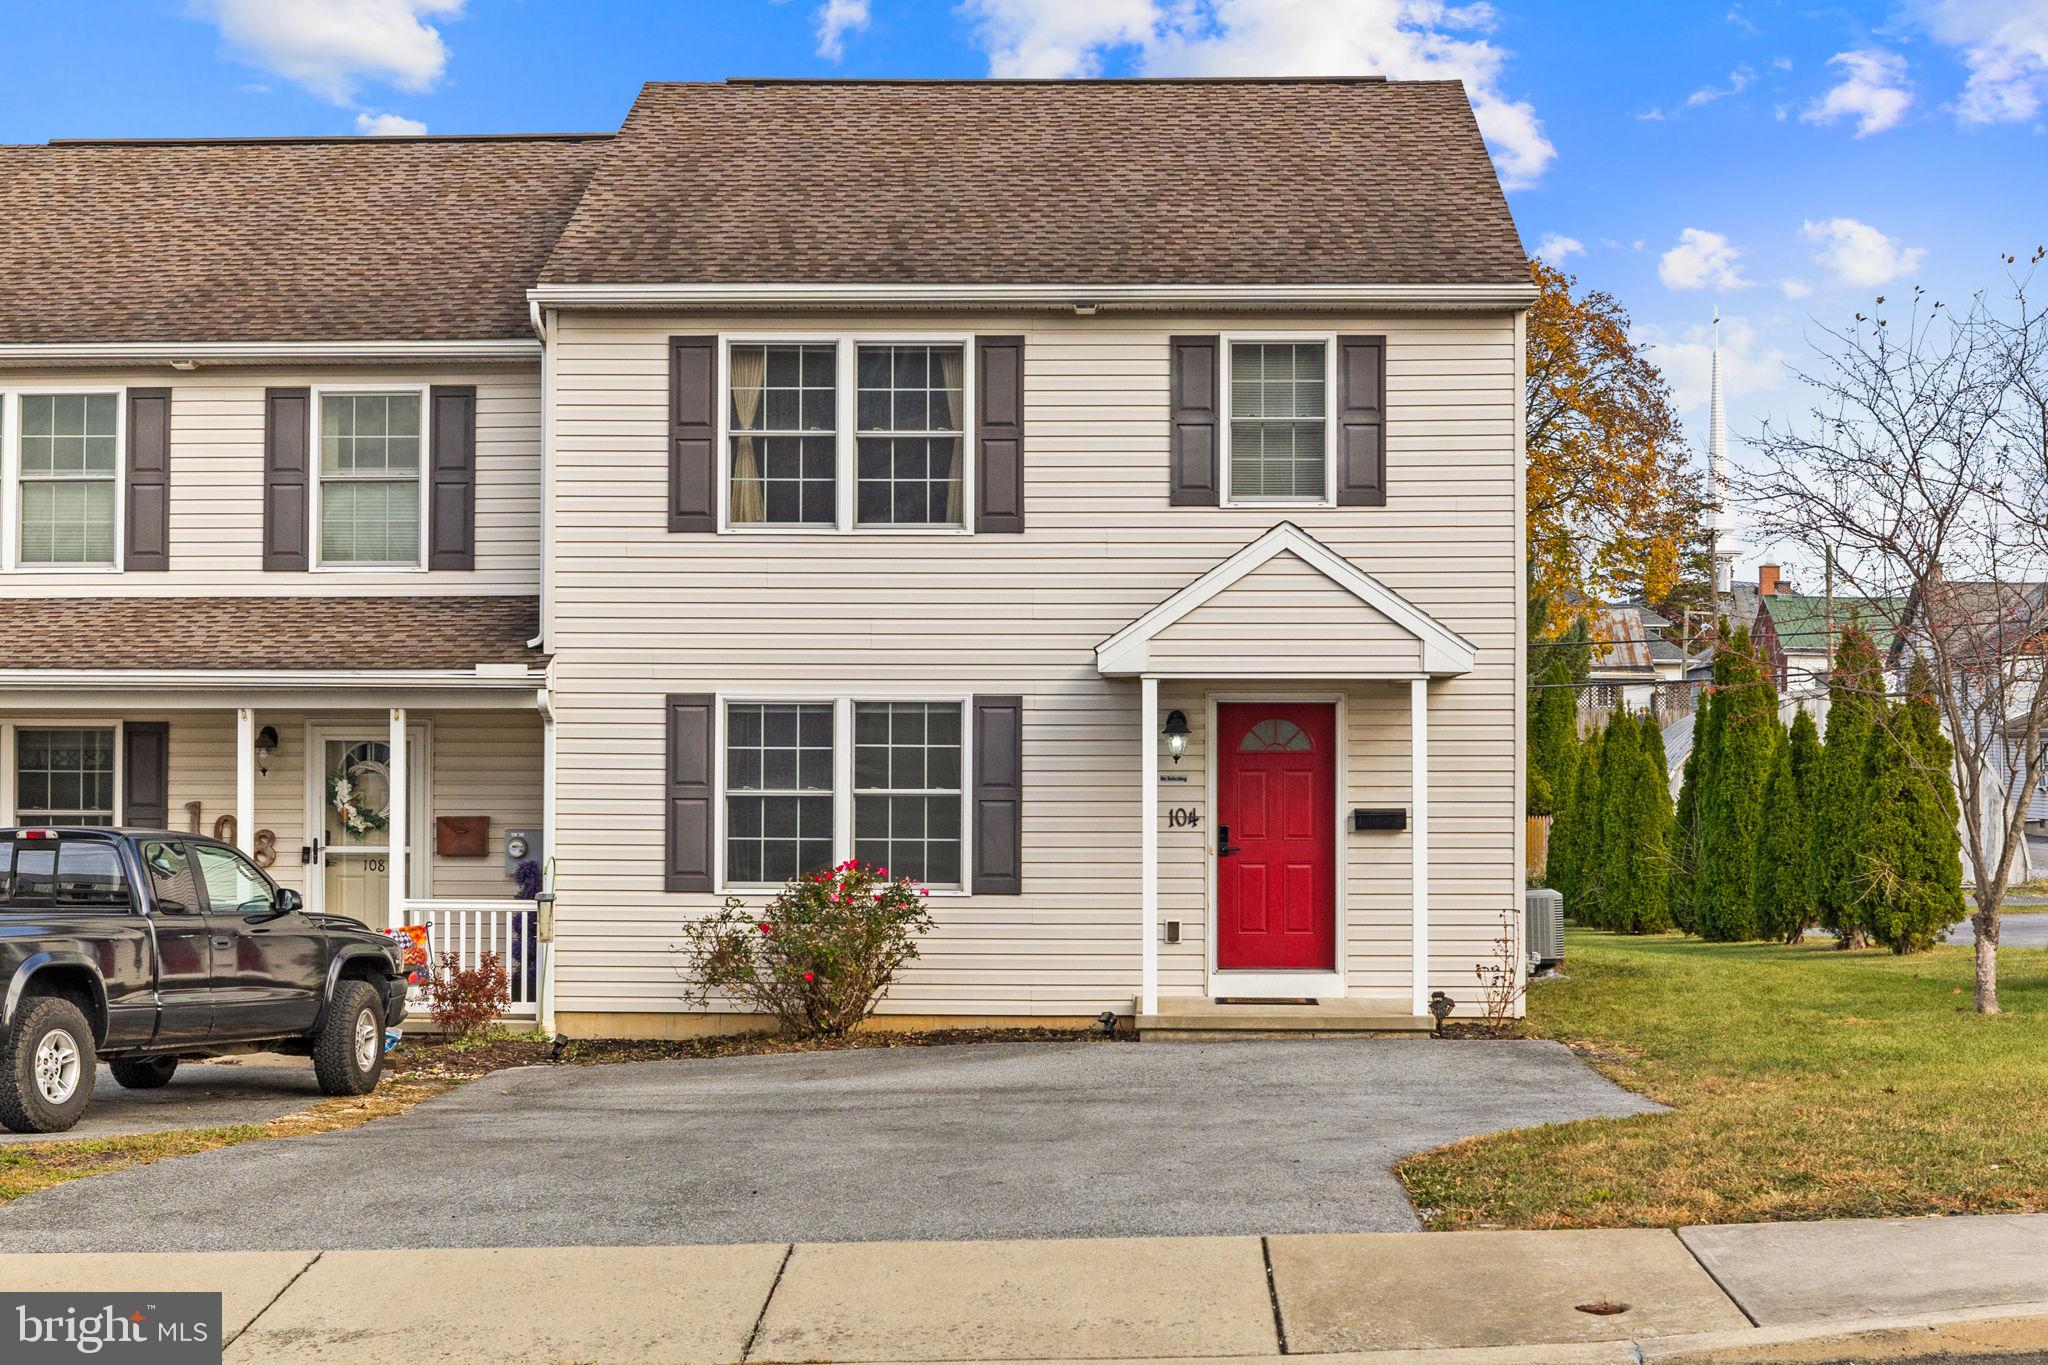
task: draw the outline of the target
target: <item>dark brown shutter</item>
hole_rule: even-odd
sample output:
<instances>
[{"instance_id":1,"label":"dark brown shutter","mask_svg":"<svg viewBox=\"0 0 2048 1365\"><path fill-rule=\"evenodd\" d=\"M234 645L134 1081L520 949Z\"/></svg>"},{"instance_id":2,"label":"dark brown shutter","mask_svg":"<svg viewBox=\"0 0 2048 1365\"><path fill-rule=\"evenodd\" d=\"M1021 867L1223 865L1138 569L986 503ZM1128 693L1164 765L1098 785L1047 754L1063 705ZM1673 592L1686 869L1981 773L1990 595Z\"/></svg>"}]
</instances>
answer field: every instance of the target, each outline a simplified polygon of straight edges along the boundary
<instances>
[{"instance_id":1,"label":"dark brown shutter","mask_svg":"<svg viewBox=\"0 0 2048 1365\"><path fill-rule=\"evenodd\" d=\"M974 763L973 817L974 856L972 893L981 895L1021 895L1022 697L974 697L973 759Z\"/></svg>"},{"instance_id":2,"label":"dark brown shutter","mask_svg":"<svg viewBox=\"0 0 2048 1365\"><path fill-rule=\"evenodd\" d=\"M1219 504L1218 437L1218 384L1220 337L1179 336L1170 338L1171 469L1170 504L1174 506L1214 506Z\"/></svg>"},{"instance_id":3,"label":"dark brown shutter","mask_svg":"<svg viewBox=\"0 0 2048 1365\"><path fill-rule=\"evenodd\" d=\"M127 826L155 830L167 830L169 806L168 777L168 724L164 722L126 722L123 727L124 741L122 819Z\"/></svg>"},{"instance_id":4,"label":"dark brown shutter","mask_svg":"<svg viewBox=\"0 0 2048 1365\"><path fill-rule=\"evenodd\" d=\"M476 395L475 386L434 386L431 390L431 441L429 563L430 570L471 570L475 568Z\"/></svg>"},{"instance_id":5,"label":"dark brown shutter","mask_svg":"<svg viewBox=\"0 0 2048 1365\"><path fill-rule=\"evenodd\" d=\"M977 337L977 504L975 530L982 533L1017 534L1024 532L1024 451L1023 372L1024 338L1020 336Z\"/></svg>"},{"instance_id":6,"label":"dark brown shutter","mask_svg":"<svg viewBox=\"0 0 2048 1365\"><path fill-rule=\"evenodd\" d=\"M715 698L709 694L669 695L666 700L665 849L664 889L673 892L710 892L713 888L713 757L715 738Z\"/></svg>"},{"instance_id":7,"label":"dark brown shutter","mask_svg":"<svg viewBox=\"0 0 2048 1365\"><path fill-rule=\"evenodd\" d=\"M130 571L168 571L170 426L171 389L165 388L136 388L127 390L127 448L124 568Z\"/></svg>"},{"instance_id":8,"label":"dark brown shutter","mask_svg":"<svg viewBox=\"0 0 2048 1365\"><path fill-rule=\"evenodd\" d=\"M267 571L305 571L309 566L309 530L308 526L310 390L305 388L274 388L266 390L264 440L265 460L263 568Z\"/></svg>"},{"instance_id":9,"label":"dark brown shutter","mask_svg":"<svg viewBox=\"0 0 2048 1365\"><path fill-rule=\"evenodd\" d=\"M717 490L716 413L717 339L709 336L670 337L669 531L684 533L711 533L717 530Z\"/></svg>"},{"instance_id":10,"label":"dark brown shutter","mask_svg":"<svg viewBox=\"0 0 2048 1365\"><path fill-rule=\"evenodd\" d=\"M1337 503L1341 506L1385 506L1386 499L1384 427L1385 423L1385 338L1377 336L1346 336L1338 338L1338 398Z\"/></svg>"}]
</instances>

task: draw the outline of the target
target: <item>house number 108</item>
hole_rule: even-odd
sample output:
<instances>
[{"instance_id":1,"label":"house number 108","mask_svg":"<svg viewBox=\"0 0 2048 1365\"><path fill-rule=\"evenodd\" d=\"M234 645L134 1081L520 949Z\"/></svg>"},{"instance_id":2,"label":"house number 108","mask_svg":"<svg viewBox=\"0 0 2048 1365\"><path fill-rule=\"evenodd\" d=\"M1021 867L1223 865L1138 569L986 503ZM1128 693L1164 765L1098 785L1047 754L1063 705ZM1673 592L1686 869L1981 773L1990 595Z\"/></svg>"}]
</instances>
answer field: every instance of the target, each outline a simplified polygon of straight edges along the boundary
<instances>
[{"instance_id":1,"label":"house number 108","mask_svg":"<svg viewBox=\"0 0 2048 1365\"><path fill-rule=\"evenodd\" d=\"M1201 823L1201 811L1197 808L1182 806L1168 808L1167 815L1168 828L1198 828Z\"/></svg>"}]
</instances>

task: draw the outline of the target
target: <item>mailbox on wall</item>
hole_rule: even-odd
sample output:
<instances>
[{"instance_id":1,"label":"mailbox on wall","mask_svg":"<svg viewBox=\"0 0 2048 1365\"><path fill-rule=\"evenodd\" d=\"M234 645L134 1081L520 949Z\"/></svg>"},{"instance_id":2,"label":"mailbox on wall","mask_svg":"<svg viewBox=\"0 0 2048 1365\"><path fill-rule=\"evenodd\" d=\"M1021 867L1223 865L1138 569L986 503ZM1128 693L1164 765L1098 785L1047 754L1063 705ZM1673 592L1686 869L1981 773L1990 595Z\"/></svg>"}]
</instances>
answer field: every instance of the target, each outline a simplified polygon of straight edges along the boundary
<instances>
[{"instance_id":1,"label":"mailbox on wall","mask_svg":"<svg viewBox=\"0 0 2048 1365\"><path fill-rule=\"evenodd\" d=\"M1407 812L1405 808L1356 808L1353 813L1353 828L1357 831L1398 831L1407 829Z\"/></svg>"}]
</instances>

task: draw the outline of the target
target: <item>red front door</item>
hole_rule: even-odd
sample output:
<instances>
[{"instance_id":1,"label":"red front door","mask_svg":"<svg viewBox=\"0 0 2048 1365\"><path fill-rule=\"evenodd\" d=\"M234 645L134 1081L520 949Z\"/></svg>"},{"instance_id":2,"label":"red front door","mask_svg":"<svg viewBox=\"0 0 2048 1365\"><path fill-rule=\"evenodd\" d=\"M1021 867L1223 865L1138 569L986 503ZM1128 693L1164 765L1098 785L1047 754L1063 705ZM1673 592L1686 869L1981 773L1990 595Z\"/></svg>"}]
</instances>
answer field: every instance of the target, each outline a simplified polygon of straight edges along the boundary
<instances>
[{"instance_id":1,"label":"red front door","mask_svg":"<svg viewBox=\"0 0 2048 1365\"><path fill-rule=\"evenodd\" d=\"M1218 970L1334 969L1336 948L1335 885L1336 763L1334 706L1310 703L1231 703L1217 706L1218 788L1215 819L1219 861L1216 963Z\"/></svg>"}]
</instances>

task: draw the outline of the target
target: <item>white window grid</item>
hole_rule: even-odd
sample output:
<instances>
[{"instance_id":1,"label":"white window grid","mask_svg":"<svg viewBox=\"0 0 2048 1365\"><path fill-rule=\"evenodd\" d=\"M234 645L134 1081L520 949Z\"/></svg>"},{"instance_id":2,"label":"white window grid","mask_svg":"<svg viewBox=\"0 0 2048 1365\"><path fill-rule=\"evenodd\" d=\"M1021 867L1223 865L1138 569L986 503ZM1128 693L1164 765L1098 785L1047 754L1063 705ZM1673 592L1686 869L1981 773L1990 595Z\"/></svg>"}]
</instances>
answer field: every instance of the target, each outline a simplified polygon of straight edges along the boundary
<instances>
[{"instance_id":1,"label":"white window grid","mask_svg":"<svg viewBox=\"0 0 2048 1365\"><path fill-rule=\"evenodd\" d=\"M1337 384L1335 334L1315 332L1266 332L1222 335L1219 339L1220 354L1218 431L1221 489L1222 506L1335 506L1336 496ZM1235 357L1239 347L1320 346L1323 359L1323 410L1320 416L1322 447L1322 479L1320 492L1306 494L1272 495L1233 487L1234 429L1240 420L1261 421L1235 418ZM1302 419L1275 418L1275 423Z\"/></svg>"},{"instance_id":2,"label":"white window grid","mask_svg":"<svg viewBox=\"0 0 2048 1365\"><path fill-rule=\"evenodd\" d=\"M834 821L831 866L854 857L853 795L854 791L854 713L859 702L935 701L958 709L961 720L960 863L958 885L926 885L935 898L965 897L972 887L971 782L974 761L971 720L971 699L947 689L910 685L883 695L863 694L854 698L818 687L794 688L765 697L758 693L719 694L716 698L715 785L713 844L718 867L715 883L720 894L767 895L781 890L781 883L745 883L732 878L728 864L728 797L733 794L727 772L730 711L737 707L766 704L823 704L833 708L832 803Z\"/></svg>"},{"instance_id":3,"label":"white window grid","mask_svg":"<svg viewBox=\"0 0 2048 1365\"><path fill-rule=\"evenodd\" d=\"M855 517L857 527L895 526L958 527L965 523L966 368L973 357L967 348L954 345L864 342L856 347ZM913 354L923 363L923 383L898 384L898 359ZM960 381L958 388L944 384L945 359L953 358ZM922 515L898 518L906 494L922 507ZM876 357L884 370L879 384L868 382L867 360ZM878 490L883 504L879 515L870 509L869 490ZM942 407L949 409L954 421L935 421ZM941 464L960 467L958 484ZM905 474L905 456L922 458ZM882 421L873 416L877 406L886 417Z\"/></svg>"},{"instance_id":4,"label":"white window grid","mask_svg":"<svg viewBox=\"0 0 2048 1365\"><path fill-rule=\"evenodd\" d=\"M760 878L742 878L747 885L778 885L787 878L767 876L771 846L795 844L795 860L788 875L806 875L836 861L834 832L837 825L834 746L836 722L829 702L735 701L727 707L719 739L723 770L728 778L721 802L726 818L727 840L723 855L730 861L734 843L753 844L752 866L765 872ZM790 834L771 834L770 811L780 806L791 810ZM771 741L768 726L784 712L791 726L788 744ZM739 718L753 722L753 743L736 745L733 726ZM788 781L774 781L769 767L778 754L787 754ZM806 845L823 846L826 863L806 856ZM823 828L814 828L815 812L823 805ZM821 731L825 743L815 742Z\"/></svg>"},{"instance_id":5,"label":"white window grid","mask_svg":"<svg viewBox=\"0 0 2048 1365\"><path fill-rule=\"evenodd\" d=\"M961 850L965 841L964 783L965 715L958 703L899 701L854 703L853 857L924 883L959 884ZM933 870L934 851L951 845L950 865L937 874ZM951 741L931 739L935 724L951 731ZM881 765L880 782L862 770L874 761ZM866 738L878 723L881 733L879 744ZM944 777L949 755L952 782L933 780ZM933 824L942 826L942 832L934 836Z\"/></svg>"},{"instance_id":6,"label":"white window grid","mask_svg":"<svg viewBox=\"0 0 2048 1365\"><path fill-rule=\"evenodd\" d=\"M120 817L119 795L121 732L117 725L58 721L16 725L8 737L10 753L8 799L15 822L49 825L115 825ZM78 800L66 805L55 804L53 798L26 807L21 803L23 780L39 779L46 797L61 778L78 782ZM75 751L74 762L58 764L55 754L68 743ZM104 801L88 802L84 788L89 780L97 786ZM32 737L43 747L39 762L31 764L29 749ZM98 750L105 763L87 762L88 750Z\"/></svg>"},{"instance_id":7,"label":"white window grid","mask_svg":"<svg viewBox=\"0 0 2048 1365\"><path fill-rule=\"evenodd\" d=\"M340 386L317 386L312 389L308 458L310 466L308 519L309 563L314 570L326 572L379 571L423 571L427 561L430 492L432 416L429 385L367 382ZM389 470L326 472L325 410L328 402L395 396L416 398L419 413L417 470L409 475L393 475ZM411 556L378 560L328 559L325 555L325 492L327 485L403 484L410 483L415 491L416 535Z\"/></svg>"},{"instance_id":8,"label":"white window grid","mask_svg":"<svg viewBox=\"0 0 2048 1365\"><path fill-rule=\"evenodd\" d=\"M975 337L967 333L852 333L791 331L729 333L719 336L717 359L718 524L720 533L786 536L845 534L914 537L972 535L975 500L974 416L977 398ZM857 460L857 351L863 345L958 347L962 353L963 475L961 494L962 519L958 524L859 523L856 514ZM834 349L835 421L833 426L835 513L832 523L740 522L732 514L734 444L731 365L733 348L763 345L831 345Z\"/></svg>"},{"instance_id":9,"label":"white window grid","mask_svg":"<svg viewBox=\"0 0 2048 1365\"><path fill-rule=\"evenodd\" d=\"M0 558L7 570L44 574L101 574L121 572L125 545L126 437L126 391L119 386L31 385L0 389ZM22 400L27 397L107 397L114 401L113 474L29 474L27 482L70 486L110 482L112 506L112 558L106 561L25 561L22 557L22 518L24 509L22 444Z\"/></svg>"}]
</instances>

